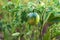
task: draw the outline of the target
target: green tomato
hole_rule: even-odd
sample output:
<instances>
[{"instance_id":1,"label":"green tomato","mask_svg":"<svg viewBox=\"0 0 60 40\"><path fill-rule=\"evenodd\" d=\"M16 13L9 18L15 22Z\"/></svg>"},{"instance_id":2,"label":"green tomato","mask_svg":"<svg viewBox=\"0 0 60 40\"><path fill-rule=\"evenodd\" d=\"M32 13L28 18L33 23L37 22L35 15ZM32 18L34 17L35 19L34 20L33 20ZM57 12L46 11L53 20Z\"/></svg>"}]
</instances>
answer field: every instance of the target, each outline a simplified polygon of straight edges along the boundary
<instances>
[{"instance_id":1,"label":"green tomato","mask_svg":"<svg viewBox=\"0 0 60 40\"><path fill-rule=\"evenodd\" d=\"M28 16L28 23L34 25L34 24L38 24L40 19L38 14L34 12L35 13L29 13Z\"/></svg>"}]
</instances>

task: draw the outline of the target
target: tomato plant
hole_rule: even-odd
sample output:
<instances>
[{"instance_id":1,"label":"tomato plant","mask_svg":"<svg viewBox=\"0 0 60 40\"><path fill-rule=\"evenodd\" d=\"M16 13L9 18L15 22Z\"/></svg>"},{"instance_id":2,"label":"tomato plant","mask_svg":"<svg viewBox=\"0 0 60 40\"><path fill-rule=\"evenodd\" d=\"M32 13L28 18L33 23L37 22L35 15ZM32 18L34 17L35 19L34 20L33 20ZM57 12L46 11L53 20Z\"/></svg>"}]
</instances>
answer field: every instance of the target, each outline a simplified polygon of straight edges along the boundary
<instances>
[{"instance_id":1,"label":"tomato plant","mask_svg":"<svg viewBox=\"0 0 60 40\"><path fill-rule=\"evenodd\" d=\"M0 26L1 24L0 29L2 30L0 30L4 36L4 40L54 40L58 38L56 37L60 35L59 29L60 30L59 28L60 24L60 7L59 3L60 5L60 0L21 0L23 1L19 0L2 0L4 1L0 0ZM60 40L59 37L58 39Z\"/></svg>"}]
</instances>

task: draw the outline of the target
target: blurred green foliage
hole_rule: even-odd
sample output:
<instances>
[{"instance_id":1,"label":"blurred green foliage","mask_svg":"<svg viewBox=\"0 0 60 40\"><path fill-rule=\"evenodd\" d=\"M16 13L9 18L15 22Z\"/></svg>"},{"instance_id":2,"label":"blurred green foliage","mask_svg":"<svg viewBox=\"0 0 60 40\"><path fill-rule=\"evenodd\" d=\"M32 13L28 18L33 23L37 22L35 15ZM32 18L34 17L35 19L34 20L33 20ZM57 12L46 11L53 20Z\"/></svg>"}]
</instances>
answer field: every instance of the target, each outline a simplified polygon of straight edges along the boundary
<instances>
[{"instance_id":1,"label":"blurred green foliage","mask_svg":"<svg viewBox=\"0 0 60 40\"><path fill-rule=\"evenodd\" d=\"M59 29L60 31L59 27L60 25L59 21L60 23L60 0L35 0L37 1L33 0L21 0L23 1L19 0L9 0L11 1L7 0L0 0L0 31L2 31L4 35L4 40L52 40L54 36L55 38L57 34L57 36L60 35ZM27 21L28 21L28 18L27 15L32 12L35 12L39 14L40 18L40 20L38 24L36 25L29 25ZM44 27L45 27L45 24L47 28L45 33L42 32ZM15 36L16 35L18 36Z\"/></svg>"}]
</instances>

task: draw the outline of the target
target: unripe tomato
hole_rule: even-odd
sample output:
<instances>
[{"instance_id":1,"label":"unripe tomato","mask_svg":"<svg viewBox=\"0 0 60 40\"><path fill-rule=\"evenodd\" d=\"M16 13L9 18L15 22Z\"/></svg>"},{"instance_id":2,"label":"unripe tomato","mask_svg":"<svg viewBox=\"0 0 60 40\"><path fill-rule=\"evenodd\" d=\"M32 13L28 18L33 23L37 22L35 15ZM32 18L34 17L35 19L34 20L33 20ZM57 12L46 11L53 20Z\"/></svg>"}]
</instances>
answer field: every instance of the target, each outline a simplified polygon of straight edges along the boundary
<instances>
[{"instance_id":1,"label":"unripe tomato","mask_svg":"<svg viewBox=\"0 0 60 40\"><path fill-rule=\"evenodd\" d=\"M38 14L34 12L33 13L29 13L28 16L28 23L34 25L34 24L38 24L38 23L40 19Z\"/></svg>"}]
</instances>

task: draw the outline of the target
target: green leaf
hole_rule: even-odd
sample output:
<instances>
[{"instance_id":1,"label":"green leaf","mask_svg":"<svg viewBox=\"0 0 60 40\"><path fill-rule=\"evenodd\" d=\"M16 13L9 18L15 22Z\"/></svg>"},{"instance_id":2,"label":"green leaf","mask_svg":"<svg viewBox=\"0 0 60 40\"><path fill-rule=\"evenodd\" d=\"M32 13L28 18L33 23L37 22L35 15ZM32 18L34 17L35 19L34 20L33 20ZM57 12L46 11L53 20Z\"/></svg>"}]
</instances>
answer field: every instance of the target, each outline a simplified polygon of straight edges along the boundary
<instances>
[{"instance_id":1,"label":"green leaf","mask_svg":"<svg viewBox=\"0 0 60 40\"><path fill-rule=\"evenodd\" d=\"M60 17L60 12L57 12L53 14L55 15L53 16Z\"/></svg>"},{"instance_id":2,"label":"green leaf","mask_svg":"<svg viewBox=\"0 0 60 40\"><path fill-rule=\"evenodd\" d=\"M48 22L60 22L60 12L53 12L50 16L48 20Z\"/></svg>"},{"instance_id":3,"label":"green leaf","mask_svg":"<svg viewBox=\"0 0 60 40\"><path fill-rule=\"evenodd\" d=\"M60 17L54 17L48 20L50 22L60 22Z\"/></svg>"},{"instance_id":4,"label":"green leaf","mask_svg":"<svg viewBox=\"0 0 60 40\"><path fill-rule=\"evenodd\" d=\"M20 1L21 0L10 0L17 5L19 5Z\"/></svg>"},{"instance_id":5,"label":"green leaf","mask_svg":"<svg viewBox=\"0 0 60 40\"><path fill-rule=\"evenodd\" d=\"M21 34L18 32L14 33L13 32L12 36L19 36Z\"/></svg>"}]
</instances>

